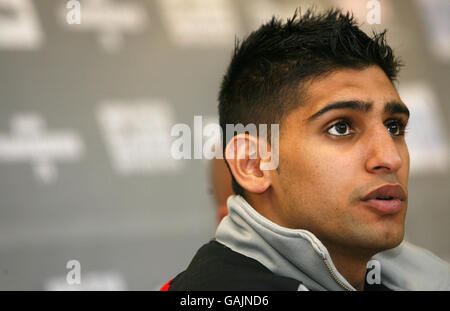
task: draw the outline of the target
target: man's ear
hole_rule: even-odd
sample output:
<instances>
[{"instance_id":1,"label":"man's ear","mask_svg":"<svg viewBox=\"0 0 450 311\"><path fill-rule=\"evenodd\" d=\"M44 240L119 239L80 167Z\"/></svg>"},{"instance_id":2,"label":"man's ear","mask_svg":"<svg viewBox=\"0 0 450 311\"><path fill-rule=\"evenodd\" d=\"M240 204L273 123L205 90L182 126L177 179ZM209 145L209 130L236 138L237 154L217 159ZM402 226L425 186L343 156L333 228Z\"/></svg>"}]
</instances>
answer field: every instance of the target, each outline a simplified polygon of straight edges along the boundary
<instances>
[{"instance_id":1,"label":"man's ear","mask_svg":"<svg viewBox=\"0 0 450 311\"><path fill-rule=\"evenodd\" d=\"M253 193L262 193L268 189L271 184L271 177L269 171L261 169L261 159L258 150L258 138L247 134L238 134L231 139L228 143L225 150L225 158L236 181L246 190Z\"/></svg>"}]
</instances>

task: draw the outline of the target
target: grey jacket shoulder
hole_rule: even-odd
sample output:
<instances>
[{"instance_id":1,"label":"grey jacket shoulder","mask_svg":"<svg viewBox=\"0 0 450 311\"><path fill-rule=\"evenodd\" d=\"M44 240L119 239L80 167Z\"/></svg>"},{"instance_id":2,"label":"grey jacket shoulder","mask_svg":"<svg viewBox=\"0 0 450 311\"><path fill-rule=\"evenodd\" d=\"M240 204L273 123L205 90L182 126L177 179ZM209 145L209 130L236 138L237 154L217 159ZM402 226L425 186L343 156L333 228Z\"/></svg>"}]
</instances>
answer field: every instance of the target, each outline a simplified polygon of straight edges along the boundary
<instances>
[{"instance_id":1,"label":"grey jacket shoulder","mask_svg":"<svg viewBox=\"0 0 450 311\"><path fill-rule=\"evenodd\" d=\"M421 291L419 290L430 291L435 290L446 291L450 290L450 264L441 259L429 251L404 241L398 247L379 253L372 258L378 260L381 268L381 276L384 284L388 287L394 290L408 290Z\"/></svg>"}]
</instances>

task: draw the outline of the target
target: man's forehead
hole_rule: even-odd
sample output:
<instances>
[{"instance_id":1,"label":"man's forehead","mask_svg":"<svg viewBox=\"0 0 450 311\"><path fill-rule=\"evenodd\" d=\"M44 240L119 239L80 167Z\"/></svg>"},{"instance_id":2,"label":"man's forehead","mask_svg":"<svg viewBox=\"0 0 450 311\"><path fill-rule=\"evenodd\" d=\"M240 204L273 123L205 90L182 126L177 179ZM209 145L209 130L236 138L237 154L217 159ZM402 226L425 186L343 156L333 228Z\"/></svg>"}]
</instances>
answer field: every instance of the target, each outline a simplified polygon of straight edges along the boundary
<instances>
[{"instance_id":1,"label":"man's forehead","mask_svg":"<svg viewBox=\"0 0 450 311\"><path fill-rule=\"evenodd\" d=\"M334 102L357 101L361 103L372 103L370 110L384 110L386 103L390 103L395 102L402 103L398 94L391 82L380 68L374 66L362 70L348 69L342 69L310 81L303 86L303 102L302 109L304 114L311 114L319 110L328 104Z\"/></svg>"}]
</instances>

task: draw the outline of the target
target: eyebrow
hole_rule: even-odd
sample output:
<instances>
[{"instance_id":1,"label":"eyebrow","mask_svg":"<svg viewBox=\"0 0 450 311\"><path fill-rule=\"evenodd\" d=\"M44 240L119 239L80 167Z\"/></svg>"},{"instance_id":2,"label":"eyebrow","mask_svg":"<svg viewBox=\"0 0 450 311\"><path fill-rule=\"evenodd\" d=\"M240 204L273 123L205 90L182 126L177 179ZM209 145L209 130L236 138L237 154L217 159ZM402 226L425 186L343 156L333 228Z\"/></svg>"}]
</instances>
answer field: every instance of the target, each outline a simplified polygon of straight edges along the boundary
<instances>
[{"instance_id":1,"label":"eyebrow","mask_svg":"<svg viewBox=\"0 0 450 311\"><path fill-rule=\"evenodd\" d=\"M356 100L351 100L349 101L341 101L335 102L324 107L305 120L308 122L313 121L322 115L331 110L347 109L352 110L363 113L367 113L371 111L373 107L373 103L369 102L362 101ZM409 118L410 113L407 107L403 104L399 102L395 101L391 101L386 103L384 109L384 113L393 114L404 114Z\"/></svg>"},{"instance_id":2,"label":"eyebrow","mask_svg":"<svg viewBox=\"0 0 450 311\"><path fill-rule=\"evenodd\" d=\"M407 116L408 119L410 115L410 112L408 108L403 104L396 101L392 101L387 103L386 102L384 112L390 114L403 114Z\"/></svg>"}]
</instances>

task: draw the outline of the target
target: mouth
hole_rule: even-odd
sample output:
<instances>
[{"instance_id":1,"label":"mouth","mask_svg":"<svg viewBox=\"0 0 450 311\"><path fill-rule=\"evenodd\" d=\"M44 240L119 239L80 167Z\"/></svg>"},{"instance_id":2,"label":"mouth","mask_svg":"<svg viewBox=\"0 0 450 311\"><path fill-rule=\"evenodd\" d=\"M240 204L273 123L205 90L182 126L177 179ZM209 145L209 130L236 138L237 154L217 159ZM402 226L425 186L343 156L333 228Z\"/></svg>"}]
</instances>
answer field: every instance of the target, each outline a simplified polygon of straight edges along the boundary
<instances>
[{"instance_id":1,"label":"mouth","mask_svg":"<svg viewBox=\"0 0 450 311\"><path fill-rule=\"evenodd\" d=\"M394 197L376 197L377 200L390 200L394 199Z\"/></svg>"},{"instance_id":2,"label":"mouth","mask_svg":"<svg viewBox=\"0 0 450 311\"><path fill-rule=\"evenodd\" d=\"M396 184L397 185L385 185L378 188L370 192L361 199L364 204L374 209L378 212L382 214L395 214L401 211L403 207L403 203L406 199L406 193L400 185Z\"/></svg>"}]
</instances>

